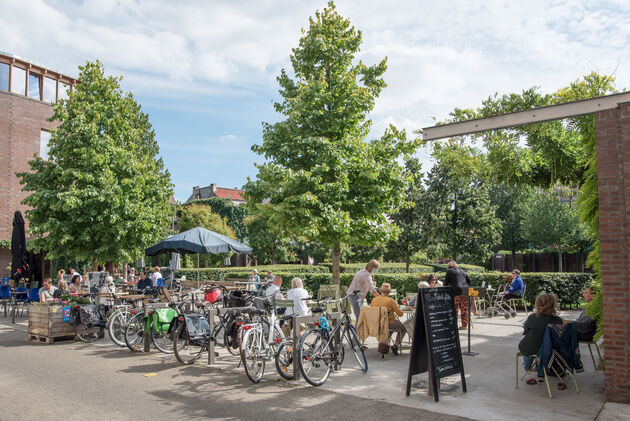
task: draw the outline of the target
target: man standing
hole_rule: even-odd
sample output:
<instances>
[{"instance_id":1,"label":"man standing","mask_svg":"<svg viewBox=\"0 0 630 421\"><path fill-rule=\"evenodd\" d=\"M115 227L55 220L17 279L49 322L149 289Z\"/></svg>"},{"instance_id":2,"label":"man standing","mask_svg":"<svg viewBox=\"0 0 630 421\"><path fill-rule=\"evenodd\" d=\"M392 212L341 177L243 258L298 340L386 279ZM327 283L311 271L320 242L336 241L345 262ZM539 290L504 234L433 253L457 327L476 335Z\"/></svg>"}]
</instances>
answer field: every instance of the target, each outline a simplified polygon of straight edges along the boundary
<instances>
[{"instance_id":1,"label":"man standing","mask_svg":"<svg viewBox=\"0 0 630 421\"><path fill-rule=\"evenodd\" d=\"M361 290L356 296L351 294L348 298L351 305L357 323L358 323L362 302L369 291L376 296L380 295L377 291L376 287L372 279L371 274L377 272L379 267L378 260L372 259L366 265L365 269L359 270L355 275L348 289L349 294L350 293L355 290Z\"/></svg>"},{"instance_id":2,"label":"man standing","mask_svg":"<svg viewBox=\"0 0 630 421\"><path fill-rule=\"evenodd\" d=\"M80 276L79 277L79 283L80 285L83 281L83 277L75 271L75 270L71 265L69 268L69 276L71 280L76 275Z\"/></svg>"},{"instance_id":3,"label":"man standing","mask_svg":"<svg viewBox=\"0 0 630 421\"><path fill-rule=\"evenodd\" d=\"M468 297L462 296L463 288L468 288L471 281L466 272L459 268L457 262L453 260L449 262L445 277L444 286L449 286L453 288L455 309L460 309L462 325L459 329L462 330L467 328L469 315L468 302Z\"/></svg>"}]
</instances>

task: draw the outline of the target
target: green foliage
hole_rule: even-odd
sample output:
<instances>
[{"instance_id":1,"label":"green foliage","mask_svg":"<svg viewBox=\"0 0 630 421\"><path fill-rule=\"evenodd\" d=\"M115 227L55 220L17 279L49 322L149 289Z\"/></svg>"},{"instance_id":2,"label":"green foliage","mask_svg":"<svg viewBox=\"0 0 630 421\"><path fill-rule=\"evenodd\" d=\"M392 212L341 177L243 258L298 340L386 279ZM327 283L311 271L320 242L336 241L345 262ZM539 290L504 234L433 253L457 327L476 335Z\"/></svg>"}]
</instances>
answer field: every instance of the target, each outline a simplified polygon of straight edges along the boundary
<instances>
[{"instance_id":1,"label":"green foliage","mask_svg":"<svg viewBox=\"0 0 630 421\"><path fill-rule=\"evenodd\" d=\"M213 212L228 220L227 223L236 235L236 237L239 241L243 241L247 236L247 231L244 220L248 213L246 206L236 206L230 199L226 198L212 197L213 198L195 200L181 205L182 209L193 204L201 204L210 206Z\"/></svg>"},{"instance_id":2,"label":"green foliage","mask_svg":"<svg viewBox=\"0 0 630 421\"><path fill-rule=\"evenodd\" d=\"M379 269L379 273L406 273L406 263L380 263ZM340 273L350 273L354 275L357 271L365 268L365 263L349 263L340 265ZM410 264L408 272L415 273L427 272L431 270L430 266L415 264ZM328 268L328 270L332 271L332 264L328 263L320 264L320 266Z\"/></svg>"},{"instance_id":3,"label":"green foliage","mask_svg":"<svg viewBox=\"0 0 630 421\"><path fill-rule=\"evenodd\" d=\"M405 193L405 199L409 205L400 208L398 212L394 213L391 217L392 222L399 226L402 230L397 239L389 242L387 246L387 258L393 260L402 260L409 266L414 254L422 249L424 236L424 232L422 224L423 219L422 216L426 211L424 208L431 205L427 201L423 200L424 195L423 176L421 169L421 164L417 158L408 158L405 163L405 175L411 180Z\"/></svg>"},{"instance_id":4,"label":"green foliage","mask_svg":"<svg viewBox=\"0 0 630 421\"><path fill-rule=\"evenodd\" d=\"M250 215L245 218L244 222L248 232L248 243L253 249L253 254L259 263L266 264L274 264L280 262L284 262L295 261L296 257L293 250L291 239L283 229L278 215L275 211L275 205L269 204L260 205L255 202L248 203Z\"/></svg>"},{"instance_id":5,"label":"green foliage","mask_svg":"<svg viewBox=\"0 0 630 421\"><path fill-rule=\"evenodd\" d=\"M1 240L0 241L0 248L3 248L9 250L11 249L11 239L3 239Z\"/></svg>"},{"instance_id":6,"label":"green foliage","mask_svg":"<svg viewBox=\"0 0 630 421\"><path fill-rule=\"evenodd\" d=\"M283 69L278 80L283 101L275 104L275 109L286 118L274 124L263 124L263 145L253 145L252 150L265 157L266 163L257 166L259 172L256 181L248 181L246 188L248 200L259 203L268 198L278 219L279 226L288 236L303 237L333 248L333 264L338 264L341 244L368 245L393 239L400 233L398 227L388 221L386 215L393 213L404 203L404 193L407 181L397 160L400 156L413 152L416 142L407 141L405 133L391 126L380 139L365 141L372 123L367 117L381 91L386 85L382 77L386 69L386 59L371 67L356 59L363 35L337 12L332 1L322 12L317 11L290 57L294 79Z\"/></svg>"},{"instance_id":7,"label":"green foliage","mask_svg":"<svg viewBox=\"0 0 630 421\"><path fill-rule=\"evenodd\" d=\"M427 176L427 188L422 200L426 201L423 214L424 238L428 253L433 256L447 255L457 260L482 260L500 240L501 225L495 214L496 208L490 202L486 183L478 176L483 161L478 152L458 141L453 141L443 145L436 144L432 155L438 160Z\"/></svg>"},{"instance_id":8,"label":"green foliage","mask_svg":"<svg viewBox=\"0 0 630 421\"><path fill-rule=\"evenodd\" d=\"M458 267L466 271L467 273L472 272L485 272L485 267L475 265L458 263ZM435 271L442 272L446 272L447 268L447 264L427 263L426 265L430 267Z\"/></svg>"},{"instance_id":9,"label":"green foliage","mask_svg":"<svg viewBox=\"0 0 630 421\"><path fill-rule=\"evenodd\" d=\"M49 160L45 161L39 157L29 161L30 171L17 174L29 195L22 203L32 208L26 212L31 234L35 239L31 249L47 251L49 258L69 256L79 261L108 262L133 261L140 258L144 248L163 238L167 234L173 212L168 201L173 192L169 173L165 170L148 116L144 114L130 93L124 94L120 87L121 78L105 77L103 67L99 61L80 66L79 82L67 98L54 103L52 119L61 124L51 132Z\"/></svg>"},{"instance_id":10,"label":"green foliage","mask_svg":"<svg viewBox=\"0 0 630 421\"><path fill-rule=\"evenodd\" d=\"M530 197L534 194L534 190L527 186L492 183L489 186L489 194L492 205L496 206L496 210L495 214L500 221L502 226L501 241L499 247L509 250L507 253L515 253L516 251L526 247L527 243L523 237L522 232L521 225L523 218L523 210Z\"/></svg>"}]
</instances>

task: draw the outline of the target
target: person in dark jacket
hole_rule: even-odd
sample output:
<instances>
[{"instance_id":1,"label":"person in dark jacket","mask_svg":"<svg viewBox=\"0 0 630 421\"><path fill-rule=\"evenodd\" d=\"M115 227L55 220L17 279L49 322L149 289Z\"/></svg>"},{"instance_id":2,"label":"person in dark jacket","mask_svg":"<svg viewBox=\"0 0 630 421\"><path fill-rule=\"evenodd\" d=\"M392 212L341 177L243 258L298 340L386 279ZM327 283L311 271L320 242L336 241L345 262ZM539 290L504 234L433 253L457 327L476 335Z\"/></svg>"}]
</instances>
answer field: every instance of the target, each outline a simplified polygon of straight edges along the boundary
<instances>
[{"instance_id":1,"label":"person in dark jacket","mask_svg":"<svg viewBox=\"0 0 630 421\"><path fill-rule=\"evenodd\" d=\"M144 291L146 289L153 289L153 283L152 279L148 276L147 275L145 271L141 271L140 274L140 279L137 285L137 287L140 291Z\"/></svg>"},{"instance_id":2,"label":"person in dark jacket","mask_svg":"<svg viewBox=\"0 0 630 421\"><path fill-rule=\"evenodd\" d=\"M449 262L444 282L444 286L448 286L453 287L455 308L460 310L462 325L460 329L466 329L468 324L469 311L468 306L468 297L462 296L463 288L468 288L470 285L470 279L464 270L458 267L457 262L453 260Z\"/></svg>"}]
</instances>

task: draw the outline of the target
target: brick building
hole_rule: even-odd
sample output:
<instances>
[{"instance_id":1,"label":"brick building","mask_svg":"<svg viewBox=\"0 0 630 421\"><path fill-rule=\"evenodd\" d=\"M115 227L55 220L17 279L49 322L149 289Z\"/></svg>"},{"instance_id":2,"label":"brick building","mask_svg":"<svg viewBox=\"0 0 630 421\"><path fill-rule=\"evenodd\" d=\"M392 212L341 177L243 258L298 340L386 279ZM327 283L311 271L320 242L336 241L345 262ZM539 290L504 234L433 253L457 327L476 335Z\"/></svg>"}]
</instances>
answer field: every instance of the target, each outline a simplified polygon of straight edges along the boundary
<instances>
[{"instance_id":1,"label":"brick building","mask_svg":"<svg viewBox=\"0 0 630 421\"><path fill-rule=\"evenodd\" d=\"M247 202L244 199L244 191L236 188L225 188L219 187L215 184L210 184L210 186L202 187L197 186L193 187L191 196L187 200L186 202L190 202L194 200L205 199L213 197L227 198L231 200L234 204L238 206Z\"/></svg>"},{"instance_id":2,"label":"brick building","mask_svg":"<svg viewBox=\"0 0 630 421\"><path fill-rule=\"evenodd\" d=\"M11 240L13 214L17 210L23 212L28 208L20 202L28 195L23 192L15 173L29 170L28 161L36 155L46 157L48 152L48 141L50 137L50 130L56 126L55 122L48 121L53 112L51 104L59 98L66 98L68 92L76 82L75 79L39 65L0 51L0 240ZM0 276L10 276L8 267L11 260L11 251L0 247ZM40 268L42 256L36 258Z\"/></svg>"}]
</instances>

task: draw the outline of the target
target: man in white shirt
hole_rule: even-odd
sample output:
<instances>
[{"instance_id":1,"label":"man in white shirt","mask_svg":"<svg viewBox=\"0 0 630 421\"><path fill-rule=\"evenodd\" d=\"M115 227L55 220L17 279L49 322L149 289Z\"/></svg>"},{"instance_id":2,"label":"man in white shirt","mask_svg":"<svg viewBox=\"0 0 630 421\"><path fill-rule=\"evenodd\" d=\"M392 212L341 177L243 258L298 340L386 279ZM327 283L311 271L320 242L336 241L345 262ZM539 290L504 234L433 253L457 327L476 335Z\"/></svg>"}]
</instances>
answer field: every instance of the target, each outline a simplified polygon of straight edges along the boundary
<instances>
[{"instance_id":1,"label":"man in white shirt","mask_svg":"<svg viewBox=\"0 0 630 421\"><path fill-rule=\"evenodd\" d=\"M39 289L39 294L40 302L49 302L53 301L53 297L54 293L57 289L56 287L52 285L52 279L50 278L45 278L43 283L43 287Z\"/></svg>"},{"instance_id":2,"label":"man in white shirt","mask_svg":"<svg viewBox=\"0 0 630 421\"><path fill-rule=\"evenodd\" d=\"M69 267L69 279L72 280L72 278L76 275L80 276L79 277L79 284L82 284L83 280L83 277L78 273L77 273L73 267Z\"/></svg>"},{"instance_id":3,"label":"man in white shirt","mask_svg":"<svg viewBox=\"0 0 630 421\"><path fill-rule=\"evenodd\" d=\"M284 300L284 297L280 290L280 288L282 284L282 277L278 275L274 276L272 285L268 286L265 292L265 296L268 297L273 297L276 299L280 300Z\"/></svg>"}]
</instances>

